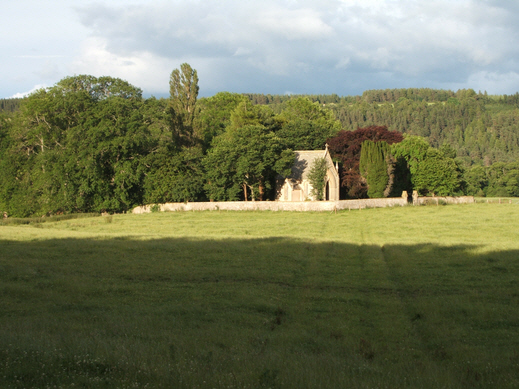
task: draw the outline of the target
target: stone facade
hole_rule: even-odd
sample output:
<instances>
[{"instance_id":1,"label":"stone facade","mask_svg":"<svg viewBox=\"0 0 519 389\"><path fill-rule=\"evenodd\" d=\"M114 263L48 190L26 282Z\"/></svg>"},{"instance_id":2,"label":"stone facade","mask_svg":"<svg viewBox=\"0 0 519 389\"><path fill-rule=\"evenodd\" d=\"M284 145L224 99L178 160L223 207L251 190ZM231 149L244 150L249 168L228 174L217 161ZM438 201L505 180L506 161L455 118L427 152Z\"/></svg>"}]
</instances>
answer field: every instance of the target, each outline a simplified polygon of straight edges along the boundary
<instances>
[{"instance_id":1,"label":"stone facade","mask_svg":"<svg viewBox=\"0 0 519 389\"><path fill-rule=\"evenodd\" d=\"M331 159L327 146L325 150L307 150L295 151L296 158L292 170L292 174L288 177L278 177L276 192L276 201L288 202L311 201L315 200L312 195L312 185L308 177L314 163L319 158L324 158L327 163L326 185L324 190L323 197L326 201L339 201L339 191L340 187L338 170Z\"/></svg>"}]
</instances>

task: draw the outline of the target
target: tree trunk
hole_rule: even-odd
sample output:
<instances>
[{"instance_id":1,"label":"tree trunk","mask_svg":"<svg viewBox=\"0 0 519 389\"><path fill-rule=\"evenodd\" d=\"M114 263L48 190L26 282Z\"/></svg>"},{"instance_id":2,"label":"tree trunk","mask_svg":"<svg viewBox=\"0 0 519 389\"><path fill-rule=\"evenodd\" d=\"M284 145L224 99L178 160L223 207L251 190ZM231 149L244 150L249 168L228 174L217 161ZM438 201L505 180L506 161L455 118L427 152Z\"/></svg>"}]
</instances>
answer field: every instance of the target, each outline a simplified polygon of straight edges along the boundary
<instances>
[{"instance_id":1,"label":"tree trunk","mask_svg":"<svg viewBox=\"0 0 519 389\"><path fill-rule=\"evenodd\" d=\"M260 182L259 185L259 189L258 187L259 193L259 201L264 201L264 194L265 190L264 187L263 182Z\"/></svg>"}]
</instances>

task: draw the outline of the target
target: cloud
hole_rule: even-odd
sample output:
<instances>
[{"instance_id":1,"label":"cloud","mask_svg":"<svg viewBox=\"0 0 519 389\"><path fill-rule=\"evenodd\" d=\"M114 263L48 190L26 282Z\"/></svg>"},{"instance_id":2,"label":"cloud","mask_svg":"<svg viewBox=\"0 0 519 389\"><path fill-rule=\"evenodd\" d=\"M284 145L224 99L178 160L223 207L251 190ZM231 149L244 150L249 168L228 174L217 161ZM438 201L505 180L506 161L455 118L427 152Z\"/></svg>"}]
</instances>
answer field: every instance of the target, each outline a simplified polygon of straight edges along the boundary
<instances>
[{"instance_id":1,"label":"cloud","mask_svg":"<svg viewBox=\"0 0 519 389\"><path fill-rule=\"evenodd\" d=\"M51 60L49 59L42 64L40 69L36 72L35 72L38 76L40 78L46 80L54 80L60 77L63 73L63 71L60 66L55 60Z\"/></svg>"},{"instance_id":2,"label":"cloud","mask_svg":"<svg viewBox=\"0 0 519 389\"><path fill-rule=\"evenodd\" d=\"M66 56L62 55L20 55L18 56L14 56L15 58L28 59L44 59L59 58L63 58Z\"/></svg>"},{"instance_id":3,"label":"cloud","mask_svg":"<svg viewBox=\"0 0 519 389\"><path fill-rule=\"evenodd\" d=\"M169 75L173 68L173 64L165 58L153 56L152 54L146 52L135 54L122 55L111 52L107 49L108 42L103 38L89 38L83 44L81 57L76 58L71 64L70 68L74 74L90 74L98 77L103 76L114 76L128 81L134 85L141 88L144 84L150 93L161 91L168 88Z\"/></svg>"},{"instance_id":4,"label":"cloud","mask_svg":"<svg viewBox=\"0 0 519 389\"><path fill-rule=\"evenodd\" d=\"M467 83L473 86L471 87L477 91L507 91L511 85L517 87L519 84L519 72L511 71L507 73L501 73L484 71L480 71L470 75ZM499 94L512 94L518 91L516 88L515 91L506 92L502 92Z\"/></svg>"},{"instance_id":5,"label":"cloud","mask_svg":"<svg viewBox=\"0 0 519 389\"><path fill-rule=\"evenodd\" d=\"M92 34L73 64L73 69L122 76L146 90L167 91L169 72L183 62L188 62L199 71L201 90L212 94L218 86L223 90L276 93L291 89L297 93L359 93L368 88L402 87L407 85L435 87L458 85L469 87L468 82L491 83L492 75L501 80L511 76L511 83L496 82L492 85L501 90L519 87L513 75L519 59L519 48L516 44L519 32L516 21L519 7L507 1L445 0L327 0L320 2L266 0L259 5L251 1L225 0L213 2L177 0L169 2L164 1L138 2L122 6L92 4L76 8L82 23ZM489 77L483 82L483 73Z\"/></svg>"},{"instance_id":6,"label":"cloud","mask_svg":"<svg viewBox=\"0 0 519 389\"><path fill-rule=\"evenodd\" d=\"M36 85L30 90L26 92L19 92L9 97L11 98L22 98L27 96L41 89L47 88L48 86L43 84L39 84L37 85Z\"/></svg>"},{"instance_id":7,"label":"cloud","mask_svg":"<svg viewBox=\"0 0 519 389\"><path fill-rule=\"evenodd\" d=\"M266 33L270 33L281 38L289 41L302 40L322 40L326 37L332 35L333 29L322 20L320 16L316 11L307 9L289 10L279 8L265 12L258 12L258 18L255 24L262 31Z\"/></svg>"}]
</instances>

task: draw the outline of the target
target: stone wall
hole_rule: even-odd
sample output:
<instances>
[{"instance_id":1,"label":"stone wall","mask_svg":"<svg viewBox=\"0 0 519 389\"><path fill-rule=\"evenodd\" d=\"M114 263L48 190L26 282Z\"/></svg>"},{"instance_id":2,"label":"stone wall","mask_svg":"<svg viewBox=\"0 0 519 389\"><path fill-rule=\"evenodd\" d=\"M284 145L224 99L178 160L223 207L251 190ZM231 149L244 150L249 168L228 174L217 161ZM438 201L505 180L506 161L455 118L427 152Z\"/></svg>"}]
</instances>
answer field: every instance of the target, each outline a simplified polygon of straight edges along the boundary
<instances>
[{"instance_id":1,"label":"stone wall","mask_svg":"<svg viewBox=\"0 0 519 389\"><path fill-rule=\"evenodd\" d=\"M170 203L160 204L157 205L160 211L249 211L296 211L300 212L311 211L315 212L345 210L369 208L379 208L397 206L404 206L409 204L406 196L398 198L362 199L352 200L330 201L317 201L285 202L271 201L259 202L254 201L204 202ZM413 205L432 205L455 204L470 204L475 202L474 196L462 196L460 197L417 197L413 199ZM151 212L154 205L147 205L134 208L131 212L135 214L147 213Z\"/></svg>"},{"instance_id":2,"label":"stone wall","mask_svg":"<svg viewBox=\"0 0 519 389\"><path fill-rule=\"evenodd\" d=\"M312 211L316 212L325 211L330 211L350 209L372 208L392 206L402 206L407 205L407 200L402 198L385 198L383 199L366 199L352 200L330 201L318 201L284 202L271 201L260 202L250 201L246 202L242 201L226 202L200 202L174 203L158 204L160 211L205 211L209 210L214 211L292 211ZM147 205L134 208L132 213L138 214L151 212L153 205Z\"/></svg>"},{"instance_id":3,"label":"stone wall","mask_svg":"<svg viewBox=\"0 0 519 389\"><path fill-rule=\"evenodd\" d=\"M443 197L437 196L435 197L420 197L413 199L413 205L432 205L455 204L470 204L475 203L474 196L467 196L453 197L447 196Z\"/></svg>"}]
</instances>

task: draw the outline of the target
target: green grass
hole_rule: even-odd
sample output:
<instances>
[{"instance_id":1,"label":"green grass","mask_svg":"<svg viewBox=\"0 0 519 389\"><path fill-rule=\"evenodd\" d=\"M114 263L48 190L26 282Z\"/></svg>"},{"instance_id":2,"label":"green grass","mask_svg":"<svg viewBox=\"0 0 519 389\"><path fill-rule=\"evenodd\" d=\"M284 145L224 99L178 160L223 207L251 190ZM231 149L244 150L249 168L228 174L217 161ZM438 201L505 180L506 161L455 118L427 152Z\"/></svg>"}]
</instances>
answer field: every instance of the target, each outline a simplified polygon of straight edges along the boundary
<instances>
[{"instance_id":1,"label":"green grass","mask_svg":"<svg viewBox=\"0 0 519 389\"><path fill-rule=\"evenodd\" d=\"M180 388L514 388L519 386L519 208L512 204L475 204L471 205L369 209L331 213L254 212L185 212L86 218L49 223L0 227L0 388L44 388L48 387L119 388L150 387Z\"/></svg>"},{"instance_id":2,"label":"green grass","mask_svg":"<svg viewBox=\"0 0 519 389\"><path fill-rule=\"evenodd\" d=\"M519 204L519 198L515 197L477 197L476 196L475 201L479 203L493 203L506 204L504 203L513 204Z\"/></svg>"},{"instance_id":3,"label":"green grass","mask_svg":"<svg viewBox=\"0 0 519 389\"><path fill-rule=\"evenodd\" d=\"M67 214L44 217L20 218L6 218L0 219L0 226L5 225L16 225L33 224L49 222L54 222L73 219L84 218L89 218L97 216L100 216L100 214L94 213L84 213L82 214Z\"/></svg>"}]
</instances>

